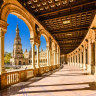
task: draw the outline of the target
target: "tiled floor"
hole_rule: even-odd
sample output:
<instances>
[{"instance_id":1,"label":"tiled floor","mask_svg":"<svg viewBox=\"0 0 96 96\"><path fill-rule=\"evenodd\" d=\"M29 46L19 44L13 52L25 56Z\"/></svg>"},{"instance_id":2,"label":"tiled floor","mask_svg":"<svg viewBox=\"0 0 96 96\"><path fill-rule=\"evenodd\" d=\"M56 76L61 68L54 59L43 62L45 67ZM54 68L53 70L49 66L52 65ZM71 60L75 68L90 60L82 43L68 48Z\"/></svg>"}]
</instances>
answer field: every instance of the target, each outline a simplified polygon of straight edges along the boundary
<instances>
[{"instance_id":1,"label":"tiled floor","mask_svg":"<svg viewBox=\"0 0 96 96\"><path fill-rule=\"evenodd\" d=\"M87 71L83 71L73 67L64 66L64 68L50 75L47 74L42 77L38 77L34 78L31 79L26 82L22 82L13 86L11 86L11 87L7 89L2 91L0 94L0 96L96 96L96 92L95 90L91 90L90 86L89 88L89 83L93 81L94 80L93 76L89 75L85 75L83 74Z\"/></svg>"}]
</instances>

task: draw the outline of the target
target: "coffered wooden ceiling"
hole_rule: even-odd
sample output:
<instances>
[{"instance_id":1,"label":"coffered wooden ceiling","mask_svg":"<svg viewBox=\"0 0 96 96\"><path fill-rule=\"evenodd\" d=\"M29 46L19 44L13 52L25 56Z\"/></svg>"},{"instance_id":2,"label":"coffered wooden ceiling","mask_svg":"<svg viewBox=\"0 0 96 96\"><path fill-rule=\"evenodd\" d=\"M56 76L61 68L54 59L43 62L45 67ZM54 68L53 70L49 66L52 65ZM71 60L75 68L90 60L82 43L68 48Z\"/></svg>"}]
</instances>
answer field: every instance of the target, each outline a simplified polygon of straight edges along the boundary
<instances>
[{"instance_id":1,"label":"coffered wooden ceiling","mask_svg":"<svg viewBox=\"0 0 96 96\"><path fill-rule=\"evenodd\" d=\"M35 16L40 23L50 32L57 41L60 46L61 52L62 54L66 54L72 51L77 47L79 46L79 45L82 41L86 35L88 31L88 29L92 21L95 14L96 6L96 0L18 0L31 14Z\"/></svg>"}]
</instances>

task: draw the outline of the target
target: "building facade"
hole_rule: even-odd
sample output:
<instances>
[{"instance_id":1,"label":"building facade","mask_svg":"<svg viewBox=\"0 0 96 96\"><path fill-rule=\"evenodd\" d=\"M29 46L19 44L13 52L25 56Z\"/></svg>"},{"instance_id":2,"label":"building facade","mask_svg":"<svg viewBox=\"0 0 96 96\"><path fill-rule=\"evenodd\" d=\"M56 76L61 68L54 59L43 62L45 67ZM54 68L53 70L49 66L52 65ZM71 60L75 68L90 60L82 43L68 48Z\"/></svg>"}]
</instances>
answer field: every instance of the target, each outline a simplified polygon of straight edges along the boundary
<instances>
[{"instance_id":1,"label":"building facade","mask_svg":"<svg viewBox=\"0 0 96 96\"><path fill-rule=\"evenodd\" d=\"M13 50L12 57L10 60L10 63L13 65L24 65L28 64L28 59L26 58L24 58L23 53L21 41L21 37L20 39L18 24L16 30L16 36L14 40Z\"/></svg>"},{"instance_id":2,"label":"building facade","mask_svg":"<svg viewBox=\"0 0 96 96\"><path fill-rule=\"evenodd\" d=\"M23 54L23 52L22 48L21 39L19 33L19 29L17 24L16 32L16 36L14 40L13 50L12 54L12 58L10 60L10 64L15 65L28 65L32 63L32 50L31 48L29 52L28 53L27 48ZM47 65L47 51L45 50L44 52L41 48L41 51L39 53L40 59L39 57L40 66L42 66L42 67ZM37 54L35 51L35 67L37 64Z\"/></svg>"}]
</instances>

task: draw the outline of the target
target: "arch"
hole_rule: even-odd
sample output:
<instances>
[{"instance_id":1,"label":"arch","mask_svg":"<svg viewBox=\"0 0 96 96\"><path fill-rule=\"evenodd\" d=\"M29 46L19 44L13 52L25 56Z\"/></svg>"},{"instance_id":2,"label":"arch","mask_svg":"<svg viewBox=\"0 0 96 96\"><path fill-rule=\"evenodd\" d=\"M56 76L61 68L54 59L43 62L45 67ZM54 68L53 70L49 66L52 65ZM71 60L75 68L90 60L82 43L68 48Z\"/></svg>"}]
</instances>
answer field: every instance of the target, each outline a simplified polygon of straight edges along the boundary
<instances>
[{"instance_id":1,"label":"arch","mask_svg":"<svg viewBox=\"0 0 96 96\"><path fill-rule=\"evenodd\" d=\"M49 38L48 34L45 33L43 29L41 30L40 31L40 37L41 35L45 37L47 45L48 47L49 45Z\"/></svg>"},{"instance_id":2,"label":"arch","mask_svg":"<svg viewBox=\"0 0 96 96\"><path fill-rule=\"evenodd\" d=\"M35 28L35 24L32 22L32 18L31 20L30 17L27 11L22 8L19 8L21 7L14 4L12 4L8 3L10 4L5 4L1 10L1 20L3 20L7 22L7 18L9 14L13 14L16 15L16 16L24 21L28 27L30 31L30 38L34 38L36 34L35 30L34 26Z\"/></svg>"}]
</instances>

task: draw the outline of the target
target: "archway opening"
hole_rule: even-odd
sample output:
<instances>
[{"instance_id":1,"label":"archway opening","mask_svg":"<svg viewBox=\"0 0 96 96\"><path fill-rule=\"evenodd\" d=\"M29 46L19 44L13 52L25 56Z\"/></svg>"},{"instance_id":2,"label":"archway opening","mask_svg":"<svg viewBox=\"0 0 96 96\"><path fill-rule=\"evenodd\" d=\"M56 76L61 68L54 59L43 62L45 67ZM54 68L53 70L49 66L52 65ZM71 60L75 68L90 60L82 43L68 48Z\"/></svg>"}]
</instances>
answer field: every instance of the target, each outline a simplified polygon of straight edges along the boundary
<instances>
[{"instance_id":1,"label":"archway opening","mask_svg":"<svg viewBox=\"0 0 96 96\"><path fill-rule=\"evenodd\" d=\"M30 54L31 50L30 37L30 32L28 27L23 20L18 18L16 15L10 14L9 13L7 20L7 22L9 25L7 29L7 31L5 35L5 53L4 58L5 68L6 70L11 69L15 69L20 68L22 67L20 66L24 66L22 68L25 68L24 64L25 65L28 65L32 63L30 62L29 61L30 57L31 59Z\"/></svg>"},{"instance_id":2,"label":"archway opening","mask_svg":"<svg viewBox=\"0 0 96 96\"><path fill-rule=\"evenodd\" d=\"M40 67L44 67L47 66L47 43L45 37L42 35L41 34L40 41L41 41L40 46L40 53L39 51L40 60L39 58L40 63Z\"/></svg>"}]
</instances>

